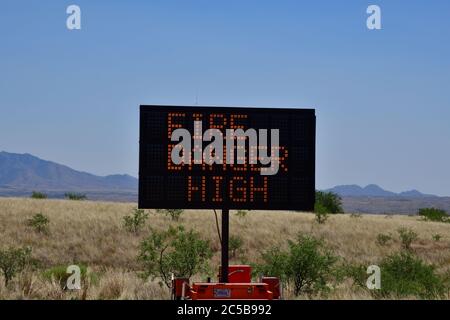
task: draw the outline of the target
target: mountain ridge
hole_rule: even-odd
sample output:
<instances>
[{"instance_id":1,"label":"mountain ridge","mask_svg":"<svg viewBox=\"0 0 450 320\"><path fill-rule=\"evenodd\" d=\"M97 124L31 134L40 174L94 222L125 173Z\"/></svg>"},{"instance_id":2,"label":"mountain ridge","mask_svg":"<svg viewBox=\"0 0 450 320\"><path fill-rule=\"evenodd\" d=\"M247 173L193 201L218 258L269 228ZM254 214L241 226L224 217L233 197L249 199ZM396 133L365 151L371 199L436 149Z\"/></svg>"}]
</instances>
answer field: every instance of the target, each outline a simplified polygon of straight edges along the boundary
<instances>
[{"instance_id":1,"label":"mountain ridge","mask_svg":"<svg viewBox=\"0 0 450 320\"><path fill-rule=\"evenodd\" d=\"M333 192L343 197L380 197L391 198L395 197L414 198L435 197L439 197L431 194L425 194L415 189L405 191L397 193L390 191L386 190L375 184L370 184L364 187L354 184L349 185L340 185L324 190L328 192Z\"/></svg>"},{"instance_id":2,"label":"mountain ridge","mask_svg":"<svg viewBox=\"0 0 450 320\"><path fill-rule=\"evenodd\" d=\"M99 176L82 171L78 171L67 166L47 160L42 159L28 153L21 154L2 151L0 153L0 188L27 190L35 189L45 191L57 190L72 191L101 191L116 190L137 191L138 183L137 178L124 174L116 174L104 176Z\"/></svg>"}]
</instances>

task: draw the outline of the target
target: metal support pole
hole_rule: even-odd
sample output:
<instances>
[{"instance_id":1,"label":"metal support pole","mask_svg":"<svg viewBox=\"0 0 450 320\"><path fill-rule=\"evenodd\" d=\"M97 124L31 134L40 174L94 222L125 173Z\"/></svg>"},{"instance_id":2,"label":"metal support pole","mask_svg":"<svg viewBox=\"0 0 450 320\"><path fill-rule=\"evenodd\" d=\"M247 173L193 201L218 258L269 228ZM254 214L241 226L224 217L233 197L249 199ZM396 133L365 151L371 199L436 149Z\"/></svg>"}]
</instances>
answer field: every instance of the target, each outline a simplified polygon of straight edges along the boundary
<instances>
[{"instance_id":1,"label":"metal support pole","mask_svg":"<svg viewBox=\"0 0 450 320\"><path fill-rule=\"evenodd\" d=\"M221 273L221 277L220 282L225 283L229 282L228 281L228 277L229 269L228 270L229 262L229 210L227 209L222 209L222 239L221 266L222 268Z\"/></svg>"}]
</instances>

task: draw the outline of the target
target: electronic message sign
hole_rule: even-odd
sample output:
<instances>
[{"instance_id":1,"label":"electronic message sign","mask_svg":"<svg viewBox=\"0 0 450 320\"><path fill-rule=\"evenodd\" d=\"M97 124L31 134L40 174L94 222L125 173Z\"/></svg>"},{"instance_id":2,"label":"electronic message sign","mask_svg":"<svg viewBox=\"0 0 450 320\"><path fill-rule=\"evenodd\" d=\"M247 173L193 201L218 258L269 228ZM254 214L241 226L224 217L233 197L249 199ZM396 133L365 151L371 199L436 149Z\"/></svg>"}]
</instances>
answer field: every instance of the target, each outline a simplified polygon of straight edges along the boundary
<instances>
[{"instance_id":1,"label":"electronic message sign","mask_svg":"<svg viewBox=\"0 0 450 320\"><path fill-rule=\"evenodd\" d=\"M210 107L188 106L161 106L143 105L140 109L139 208L243 209L288 210L313 210L315 193L315 129L316 122L314 109Z\"/></svg>"}]
</instances>

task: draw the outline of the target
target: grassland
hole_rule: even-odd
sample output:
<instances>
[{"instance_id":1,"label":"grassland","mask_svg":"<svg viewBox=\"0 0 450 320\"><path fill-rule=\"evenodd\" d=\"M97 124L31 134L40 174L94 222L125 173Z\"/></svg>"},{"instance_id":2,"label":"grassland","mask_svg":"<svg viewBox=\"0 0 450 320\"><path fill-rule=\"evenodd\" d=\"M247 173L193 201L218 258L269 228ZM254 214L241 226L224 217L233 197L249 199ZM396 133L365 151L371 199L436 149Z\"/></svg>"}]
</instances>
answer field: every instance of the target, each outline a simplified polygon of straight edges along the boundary
<instances>
[{"instance_id":1,"label":"grassland","mask_svg":"<svg viewBox=\"0 0 450 320\"><path fill-rule=\"evenodd\" d=\"M41 269L22 273L6 288L0 278L0 299L67 299L71 298L102 299L169 299L168 289L160 286L157 282L146 281L138 276L140 266L136 261L140 241L149 234L150 229L164 229L174 223L167 217L152 211L146 226L140 234L136 235L126 232L123 227L123 216L128 215L136 205L132 203L114 203L83 201L41 200L10 198L0 198L0 247L32 246L33 256L41 262ZM418 238L412 245L414 252L425 261L436 265L439 272L450 270L450 224L420 221L419 217L392 215L365 215L358 217L347 215L332 215L325 224L319 225L314 220L314 215L309 213L252 211L242 218L232 214L230 229L231 235L239 235L244 241L243 252L234 259L233 263L248 262L259 262L260 252L276 245L287 246L287 239L293 239L300 233L313 235L322 239L343 261L375 264L388 254L400 250L400 241L395 236L399 227L410 228L418 234ZM89 271L97 275L96 280L89 283L79 292L70 292L62 290L59 284L42 276L42 270L60 265L68 265L80 262L88 266ZM210 265L216 270L220 260L220 249L213 211L188 211L182 215L180 223L201 233L205 239L209 239L215 253ZM327 298L334 299L372 299L370 292L353 287L351 281L345 281L337 286ZM34 214L40 212L50 217L49 235L37 234L24 222ZM376 240L380 233L395 235L391 245L379 246ZM435 234L442 235L440 241L432 240Z\"/></svg>"}]
</instances>

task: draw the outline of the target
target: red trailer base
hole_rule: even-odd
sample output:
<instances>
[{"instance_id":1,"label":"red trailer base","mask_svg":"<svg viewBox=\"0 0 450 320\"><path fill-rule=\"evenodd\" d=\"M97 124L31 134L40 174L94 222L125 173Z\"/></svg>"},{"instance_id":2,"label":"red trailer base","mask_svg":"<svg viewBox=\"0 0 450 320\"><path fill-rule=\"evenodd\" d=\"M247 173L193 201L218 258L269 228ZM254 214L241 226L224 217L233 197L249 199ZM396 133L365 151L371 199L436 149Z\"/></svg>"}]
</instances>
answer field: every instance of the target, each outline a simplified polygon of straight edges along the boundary
<instances>
[{"instance_id":1,"label":"red trailer base","mask_svg":"<svg viewBox=\"0 0 450 320\"><path fill-rule=\"evenodd\" d=\"M179 278L173 280L173 293L174 299L203 300L216 300L220 299L241 300L272 300L281 298L281 293L279 279L275 277L263 277L260 282L251 283L251 267L246 265L229 266L229 283L196 282L189 286L188 280Z\"/></svg>"}]
</instances>

